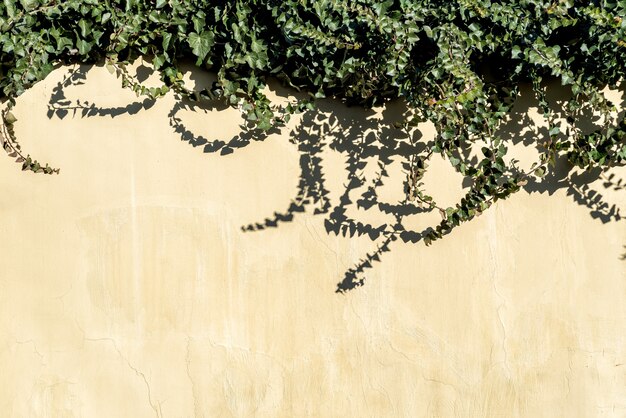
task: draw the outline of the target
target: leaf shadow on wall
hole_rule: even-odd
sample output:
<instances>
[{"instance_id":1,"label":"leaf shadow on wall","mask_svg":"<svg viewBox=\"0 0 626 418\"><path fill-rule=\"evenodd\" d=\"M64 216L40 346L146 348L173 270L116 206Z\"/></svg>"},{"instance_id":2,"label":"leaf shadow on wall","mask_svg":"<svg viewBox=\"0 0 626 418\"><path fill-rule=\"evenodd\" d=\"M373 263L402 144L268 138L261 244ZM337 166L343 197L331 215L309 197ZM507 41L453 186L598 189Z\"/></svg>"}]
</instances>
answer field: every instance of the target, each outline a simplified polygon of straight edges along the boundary
<instances>
[{"instance_id":1,"label":"leaf shadow on wall","mask_svg":"<svg viewBox=\"0 0 626 418\"><path fill-rule=\"evenodd\" d=\"M400 163L405 174L404 191L408 190L412 157L426 152L432 145L432 138L428 138L418 129L408 132L394 126L406 116L407 109L402 106L388 106L378 115L372 110L349 108L335 101L326 99L317 101L316 109L300 115L298 123L289 132L289 140L298 148L300 172L296 194L286 208L263 220L242 226L242 231L253 232L278 227L282 223L291 222L298 214L308 211L325 218L324 225L327 233L347 237L365 237L373 242L373 249L361 257L358 263L346 271L343 278L337 285L336 292L346 292L364 284L367 270L380 260L384 253L391 251L391 244L395 241L417 244L438 224L433 208L404 198L396 201L381 198L380 190L390 178L390 165ZM617 204L609 204L593 182L603 178L602 189L622 190L626 185L624 181L599 169L579 172L563 159L559 159L554 170L541 180L532 180L522 188L527 192L552 194L564 188L577 204L587 207L591 216L604 223L622 220ZM280 132L280 128L265 133L244 124L240 132L229 139L220 138L212 139L196 134L186 127L181 110L222 110L228 107L220 102L194 102L183 100L175 104L168 115L170 126L184 141L206 153L229 155L255 141L262 141L269 134ZM86 101L71 102L65 98L64 89L84 83L89 66L78 66L56 86L50 99L48 117L64 118L71 113L72 117L115 116L151 109L155 100L140 100L121 107L101 107ZM531 109L537 107L537 102L532 93L522 93L508 119L500 128L499 133L509 147L536 148L539 153L543 151L539 139L547 137L547 129L532 121L528 115ZM345 162L345 183L338 197L332 198L325 178L324 157L327 150L338 152ZM435 222L421 230L410 227L406 219L429 213ZM554 89L552 104L557 111L566 98L559 89ZM598 122L591 113L583 121L586 130L598 129ZM272 85L278 96L287 97L295 92ZM356 215L370 211L382 216L367 217L370 221L358 220ZM387 219L387 222L376 223L370 219ZM470 187L466 177L460 187ZM468 162L477 157L464 155Z\"/></svg>"},{"instance_id":2,"label":"leaf shadow on wall","mask_svg":"<svg viewBox=\"0 0 626 418\"><path fill-rule=\"evenodd\" d=\"M95 65L77 65L72 68L69 71L64 77L53 89L48 105L48 110L47 114L48 118L57 117L62 120L69 115L72 117L108 116L113 118L125 114L134 115L141 111L150 109L157 101L148 98L141 100L135 101L124 106L118 107L103 107L87 100L80 100L72 101L67 98L65 94L65 89L71 86L79 86L85 84L89 70Z\"/></svg>"},{"instance_id":3,"label":"leaf shadow on wall","mask_svg":"<svg viewBox=\"0 0 626 418\"><path fill-rule=\"evenodd\" d=\"M300 172L296 194L286 208L263 220L242 226L242 230L252 232L277 227L282 223L290 222L300 213L310 210L315 214L326 217L324 224L326 232L347 237L366 236L376 244L375 249L363 257L357 265L347 271L337 290L342 292L364 284L362 273L381 257L382 253L389 251L391 242L400 239L405 242L418 242L427 231L412 231L404 228L402 222L404 217L433 210L429 208L421 208L410 202L389 203L379 200L377 191L388 175L387 167L396 159L408 160L413 155L426 150L426 143L418 141L420 133L416 131L410 140L399 130L375 117L373 111L359 110L347 112L337 111L336 103L328 100L318 102L317 108L302 115L298 124L289 134L290 141L298 148ZM266 136L259 131L246 129L229 140L210 140L187 129L177 111L196 107L194 103L178 103L170 113L170 124L183 140L196 147L202 147L204 152L225 155L247 145L253 140L261 140ZM331 201L324 173L323 158L325 149L340 153L345 159L346 182L337 202ZM377 210L381 213L394 217L392 222L375 224L370 222L362 222L348 215L348 210L353 205L358 210ZM377 173L369 180L365 172L372 160L376 159Z\"/></svg>"},{"instance_id":4,"label":"leaf shadow on wall","mask_svg":"<svg viewBox=\"0 0 626 418\"><path fill-rule=\"evenodd\" d=\"M575 167L563 156L558 156L554 165L542 180L536 179L523 187L526 192L552 195L559 190L563 190L577 203L587 208L591 217L604 223L622 221L619 203L611 203L611 197L605 195L610 191L621 191L624 187L623 173L616 173L612 170L601 167L595 167L583 170ZM499 128L503 138L513 146L522 146L528 149L535 149L537 153L545 153L542 143L549 135L547 124L539 124L529 116L531 110L537 111L539 104L537 99L532 92L530 86L525 86L517 100L509 119ZM566 103L571 97L571 92L558 85L548 85L546 97L557 119L565 120L567 116L565 111ZM583 108L573 124L585 134L600 130L605 124L591 108ZM620 103L615 103L621 111L615 116L619 120L623 119L626 108L626 95L623 95ZM565 133L559 133L558 138L566 139ZM621 85L620 91L626 91L626 85Z\"/></svg>"}]
</instances>

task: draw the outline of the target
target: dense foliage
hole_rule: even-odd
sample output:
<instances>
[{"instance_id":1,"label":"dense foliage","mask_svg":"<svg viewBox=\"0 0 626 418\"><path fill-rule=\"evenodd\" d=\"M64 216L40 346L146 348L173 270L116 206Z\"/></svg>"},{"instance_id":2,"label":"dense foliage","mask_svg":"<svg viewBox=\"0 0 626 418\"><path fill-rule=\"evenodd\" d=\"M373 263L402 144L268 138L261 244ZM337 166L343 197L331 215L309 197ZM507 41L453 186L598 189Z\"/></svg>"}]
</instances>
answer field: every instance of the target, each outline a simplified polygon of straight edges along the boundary
<instances>
[{"instance_id":1,"label":"dense foliage","mask_svg":"<svg viewBox=\"0 0 626 418\"><path fill-rule=\"evenodd\" d=\"M335 97L351 105L374 106L399 97L405 99L411 114L396 128L410 130L423 121L432 121L439 134L424 151L412 156L407 182L407 201L442 211L442 222L422 237L427 244L516 191L533 176L544 176L562 155L574 165L584 168L612 166L626 162L626 121L618 122L614 107L600 91L607 86L615 88L624 77L626 66L626 1L522 0L509 1L483 0L297 0L239 0L228 2L204 0L104 0L5 0L0 3L0 97L8 103L3 113L3 148L27 169L49 173L56 171L23 155L13 133L14 116L9 112L17 97L61 64L104 62L123 79L123 85L154 99L170 93L183 100L220 100L241 109L245 118L263 132L284 124L291 114L312 108L316 98ZM531 83L548 126L544 136L535 138L543 153L530 170L523 171L507 154L507 144L496 131L511 109L521 83ZM442 208L421 190L421 178L432 153L441 153L472 185L464 198L454 207ZM271 76L300 91L309 93L310 99L284 107L273 105L262 92ZM217 73L217 82L200 91L190 91L183 85L179 62L191 59L200 67ZM163 87L145 87L130 75L125 67L139 56L148 57L161 76ZM544 80L555 77L573 93L564 108L566 120L559 119L547 103ZM583 111L590 109L603 115L603 126L595 132L585 132L576 124ZM478 146L479 158L472 154Z\"/></svg>"}]
</instances>

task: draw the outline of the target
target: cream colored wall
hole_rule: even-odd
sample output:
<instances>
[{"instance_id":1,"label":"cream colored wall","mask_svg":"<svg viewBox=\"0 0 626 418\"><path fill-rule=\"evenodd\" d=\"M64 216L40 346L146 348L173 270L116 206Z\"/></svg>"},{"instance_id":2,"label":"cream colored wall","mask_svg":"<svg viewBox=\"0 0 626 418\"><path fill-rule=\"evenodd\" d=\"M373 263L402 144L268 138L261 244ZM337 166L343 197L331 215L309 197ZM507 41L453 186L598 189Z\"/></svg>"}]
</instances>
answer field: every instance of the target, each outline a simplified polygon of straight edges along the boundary
<instances>
[{"instance_id":1,"label":"cream colored wall","mask_svg":"<svg viewBox=\"0 0 626 418\"><path fill-rule=\"evenodd\" d=\"M0 163L0 417L626 417L626 262L620 259L626 240L624 222L601 223L561 187L551 194L520 192L431 246L396 241L367 274L366 285L342 295L334 292L344 273L376 246L368 237L346 238L325 233L324 218L311 210L278 227L243 233L240 226L259 221L287 207L297 191L300 170L297 146L289 142L288 130L224 155L192 147L171 130L167 116L174 103L169 97L138 113L110 116L47 118L48 101L65 70L58 70L18 100L16 130L25 151L62 169L58 177L24 173L5 156ZM90 70L85 84L65 89L68 99L122 107L137 99L102 67ZM229 139L239 131L237 110L180 112L188 128L209 138ZM461 194L460 179L448 170L446 161L435 161L426 179L428 189L449 205ZM346 184L345 155L327 148L321 153L330 199L335 206ZM398 160L391 165L379 198L393 203L402 197L402 169ZM382 116L326 103L342 121L369 123ZM391 222L391 216L350 206L350 214L369 223ZM624 193L607 191L598 180L589 187L601 192L607 201L624 207ZM412 216L404 224L416 228L437 222L438 213ZM373 174L377 158L372 155L367 171Z\"/></svg>"}]
</instances>

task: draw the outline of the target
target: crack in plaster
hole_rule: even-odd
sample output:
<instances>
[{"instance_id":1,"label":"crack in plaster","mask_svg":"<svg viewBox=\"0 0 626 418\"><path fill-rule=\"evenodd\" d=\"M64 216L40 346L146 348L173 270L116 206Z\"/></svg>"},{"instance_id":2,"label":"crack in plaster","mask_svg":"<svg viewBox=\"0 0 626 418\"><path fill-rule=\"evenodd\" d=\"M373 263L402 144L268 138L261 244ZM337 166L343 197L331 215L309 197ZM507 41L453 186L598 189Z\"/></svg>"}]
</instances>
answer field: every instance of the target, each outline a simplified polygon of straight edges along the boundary
<instances>
[{"instance_id":1,"label":"crack in plaster","mask_svg":"<svg viewBox=\"0 0 626 418\"><path fill-rule=\"evenodd\" d=\"M147 391L148 402L152 410L154 410L155 414L157 418L163 418L161 407L162 402L157 402L156 406L152 398L152 393L150 385L144 373L132 365L128 359L126 358L118 347L116 341L112 338L108 337L98 338L88 338L84 329L80 325L76 320L76 325L82 333L84 341L95 342L108 342L112 344L119 357L124 361L125 361L128 367L135 372L138 377L141 377L146 387Z\"/></svg>"}]
</instances>

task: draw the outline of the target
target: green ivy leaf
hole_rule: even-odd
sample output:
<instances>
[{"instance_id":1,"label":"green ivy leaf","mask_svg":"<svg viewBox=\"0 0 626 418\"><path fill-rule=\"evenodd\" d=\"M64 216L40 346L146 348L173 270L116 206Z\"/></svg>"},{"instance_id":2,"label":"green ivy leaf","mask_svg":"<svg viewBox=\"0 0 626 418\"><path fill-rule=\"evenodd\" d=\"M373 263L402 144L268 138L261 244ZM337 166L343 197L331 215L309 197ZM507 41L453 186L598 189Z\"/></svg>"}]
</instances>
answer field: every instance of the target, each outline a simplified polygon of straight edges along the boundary
<instances>
[{"instance_id":1,"label":"green ivy leaf","mask_svg":"<svg viewBox=\"0 0 626 418\"><path fill-rule=\"evenodd\" d=\"M39 5L39 1L37 0L20 0L20 2L27 11L30 11L34 9Z\"/></svg>"},{"instance_id":2,"label":"green ivy leaf","mask_svg":"<svg viewBox=\"0 0 626 418\"><path fill-rule=\"evenodd\" d=\"M81 19L78 24L79 27L81 31L81 35L83 38L87 38L91 30L91 24L87 21L85 19Z\"/></svg>"},{"instance_id":3,"label":"green ivy leaf","mask_svg":"<svg viewBox=\"0 0 626 418\"><path fill-rule=\"evenodd\" d=\"M209 31L204 31L199 34L194 32L190 33L188 37L188 43L191 48L193 53L198 57L198 61L203 61L209 53L214 42L214 34Z\"/></svg>"},{"instance_id":4,"label":"green ivy leaf","mask_svg":"<svg viewBox=\"0 0 626 418\"><path fill-rule=\"evenodd\" d=\"M4 117L5 122L10 125L15 123L17 120L17 119L12 112L7 112Z\"/></svg>"},{"instance_id":5,"label":"green ivy leaf","mask_svg":"<svg viewBox=\"0 0 626 418\"><path fill-rule=\"evenodd\" d=\"M81 39L80 39L76 41L76 46L78 49L79 54L83 55L84 56L88 54L91 50L93 46L91 43Z\"/></svg>"}]
</instances>

